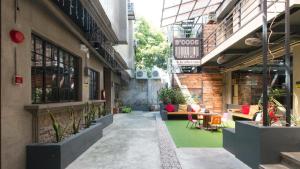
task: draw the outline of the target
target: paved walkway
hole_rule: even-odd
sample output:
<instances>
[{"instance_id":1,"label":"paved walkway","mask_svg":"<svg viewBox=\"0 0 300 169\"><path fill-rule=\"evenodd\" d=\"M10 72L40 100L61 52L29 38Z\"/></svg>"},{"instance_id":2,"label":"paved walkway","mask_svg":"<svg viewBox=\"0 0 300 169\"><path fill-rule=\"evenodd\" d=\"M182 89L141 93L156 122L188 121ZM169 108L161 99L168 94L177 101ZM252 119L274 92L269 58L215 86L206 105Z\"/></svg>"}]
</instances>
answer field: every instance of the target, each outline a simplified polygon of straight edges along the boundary
<instances>
[{"instance_id":1,"label":"paved walkway","mask_svg":"<svg viewBox=\"0 0 300 169\"><path fill-rule=\"evenodd\" d=\"M158 137L156 129L155 113L147 113L135 112L128 114L118 114L114 116L114 123L106 129L105 129L103 138L97 142L77 159L66 168L68 169L160 169L160 156L158 142Z\"/></svg>"},{"instance_id":2,"label":"paved walkway","mask_svg":"<svg viewBox=\"0 0 300 169\"><path fill-rule=\"evenodd\" d=\"M164 123L156 113L150 112L145 113L141 112L135 112L128 114L119 114L114 116L114 123L104 130L104 136L71 164L66 169L161 169L212 169L248 169L248 167L238 160L232 155L222 148L176 148L170 136ZM156 121L156 116L158 117Z\"/></svg>"}]
</instances>

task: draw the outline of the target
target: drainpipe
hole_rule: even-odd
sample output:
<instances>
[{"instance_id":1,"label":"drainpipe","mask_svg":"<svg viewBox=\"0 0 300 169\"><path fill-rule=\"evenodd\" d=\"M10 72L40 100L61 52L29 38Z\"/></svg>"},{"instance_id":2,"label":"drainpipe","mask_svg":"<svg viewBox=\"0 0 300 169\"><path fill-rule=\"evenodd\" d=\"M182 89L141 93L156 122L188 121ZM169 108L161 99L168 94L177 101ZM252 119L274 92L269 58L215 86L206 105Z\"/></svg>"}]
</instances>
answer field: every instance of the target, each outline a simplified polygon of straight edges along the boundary
<instances>
[{"instance_id":1,"label":"drainpipe","mask_svg":"<svg viewBox=\"0 0 300 169\"><path fill-rule=\"evenodd\" d=\"M285 3L285 66L286 84L286 93L287 91L286 100L286 126L290 126L291 124L291 81L290 77L291 73L290 66L290 28L290 9L289 4L290 4L289 0L286 0Z\"/></svg>"},{"instance_id":2,"label":"drainpipe","mask_svg":"<svg viewBox=\"0 0 300 169\"><path fill-rule=\"evenodd\" d=\"M269 126L268 121L268 82L267 78L268 78L267 72L267 68L268 50L268 44L267 37L268 39L267 30L268 32L267 23L267 0L262 0L262 22L263 20L262 29L262 39L263 51L262 49L263 55L262 54L263 60L263 126Z\"/></svg>"}]
</instances>

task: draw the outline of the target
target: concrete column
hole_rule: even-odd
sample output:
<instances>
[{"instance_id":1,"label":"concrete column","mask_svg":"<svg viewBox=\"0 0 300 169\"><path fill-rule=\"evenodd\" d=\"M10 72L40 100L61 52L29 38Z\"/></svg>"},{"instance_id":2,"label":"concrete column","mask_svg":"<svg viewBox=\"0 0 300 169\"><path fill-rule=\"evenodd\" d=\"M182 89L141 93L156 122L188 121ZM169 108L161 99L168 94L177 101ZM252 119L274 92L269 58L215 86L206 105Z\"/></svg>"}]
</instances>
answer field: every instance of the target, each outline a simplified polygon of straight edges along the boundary
<instances>
[{"instance_id":1,"label":"concrete column","mask_svg":"<svg viewBox=\"0 0 300 169\"><path fill-rule=\"evenodd\" d=\"M232 104L232 72L228 72L224 73L224 82L225 86L224 84L223 97L223 101L224 105L223 108L224 110L222 111L227 111L227 106L228 104Z\"/></svg>"},{"instance_id":2,"label":"concrete column","mask_svg":"<svg viewBox=\"0 0 300 169\"><path fill-rule=\"evenodd\" d=\"M292 49L293 53L293 113L298 113L296 114L300 115L300 88L297 88L296 86L296 82L299 81L300 81L300 45L299 45L297 46L296 46Z\"/></svg>"}]
</instances>

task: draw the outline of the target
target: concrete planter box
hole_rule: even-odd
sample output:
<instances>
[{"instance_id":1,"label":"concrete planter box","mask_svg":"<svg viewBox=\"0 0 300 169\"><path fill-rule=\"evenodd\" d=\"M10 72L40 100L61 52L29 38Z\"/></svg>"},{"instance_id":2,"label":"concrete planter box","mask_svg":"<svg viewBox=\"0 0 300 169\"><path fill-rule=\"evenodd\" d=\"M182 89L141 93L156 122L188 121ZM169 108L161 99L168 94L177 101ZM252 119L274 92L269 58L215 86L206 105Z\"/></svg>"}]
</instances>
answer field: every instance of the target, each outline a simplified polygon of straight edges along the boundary
<instances>
[{"instance_id":1,"label":"concrete planter box","mask_svg":"<svg viewBox=\"0 0 300 169\"><path fill-rule=\"evenodd\" d=\"M160 103L160 113L162 120L165 120L163 121L168 120L168 116L166 111L164 110L165 106L164 104Z\"/></svg>"},{"instance_id":2,"label":"concrete planter box","mask_svg":"<svg viewBox=\"0 0 300 169\"><path fill-rule=\"evenodd\" d=\"M268 127L258 126L250 122L242 121L237 121L235 130L229 129L223 129L223 147L235 155L239 159L246 164L252 168L258 168L260 164L274 164L280 162L280 152L295 152L300 151L300 127Z\"/></svg>"},{"instance_id":3,"label":"concrete planter box","mask_svg":"<svg viewBox=\"0 0 300 169\"><path fill-rule=\"evenodd\" d=\"M107 115L103 117L96 119L92 122L97 123L103 123L101 124L105 127L104 128L113 123L113 116L114 115L110 114L108 115Z\"/></svg>"},{"instance_id":4,"label":"concrete planter box","mask_svg":"<svg viewBox=\"0 0 300 169\"><path fill-rule=\"evenodd\" d=\"M113 122L113 115L108 115L104 117L99 119L98 119L97 123L95 123L90 127L81 131L81 132L62 141L58 143L38 144L32 144L27 146L27 169L64 169L74 160L86 150L93 144L103 136L102 132L104 128Z\"/></svg>"}]
</instances>

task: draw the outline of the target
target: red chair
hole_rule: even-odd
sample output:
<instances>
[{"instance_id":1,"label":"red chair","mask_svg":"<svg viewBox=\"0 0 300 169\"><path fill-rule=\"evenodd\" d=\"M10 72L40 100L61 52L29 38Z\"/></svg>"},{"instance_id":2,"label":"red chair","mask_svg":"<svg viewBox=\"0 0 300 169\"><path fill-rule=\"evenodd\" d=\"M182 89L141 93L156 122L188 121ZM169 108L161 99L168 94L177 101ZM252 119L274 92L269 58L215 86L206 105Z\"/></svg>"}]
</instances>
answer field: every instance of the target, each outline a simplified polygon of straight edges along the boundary
<instances>
[{"instance_id":1,"label":"red chair","mask_svg":"<svg viewBox=\"0 0 300 169\"><path fill-rule=\"evenodd\" d=\"M190 127L190 128L194 125L195 128L198 121L194 119L193 120L192 114L189 113L188 116L188 122L186 128L188 127L191 122L192 124Z\"/></svg>"}]
</instances>

